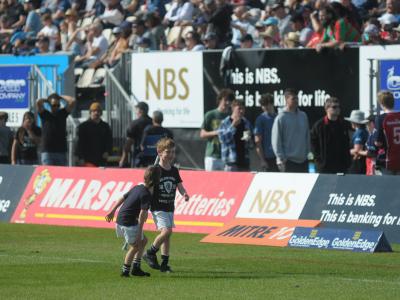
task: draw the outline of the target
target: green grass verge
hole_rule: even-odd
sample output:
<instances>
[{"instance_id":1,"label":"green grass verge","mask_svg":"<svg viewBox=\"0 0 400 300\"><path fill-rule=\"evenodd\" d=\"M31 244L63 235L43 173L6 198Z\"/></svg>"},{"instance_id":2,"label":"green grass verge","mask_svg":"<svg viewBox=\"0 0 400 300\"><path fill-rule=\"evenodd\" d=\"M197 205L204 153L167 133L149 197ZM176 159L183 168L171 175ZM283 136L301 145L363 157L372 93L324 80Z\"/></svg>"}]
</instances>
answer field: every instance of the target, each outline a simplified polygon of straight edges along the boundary
<instances>
[{"instance_id":1,"label":"green grass verge","mask_svg":"<svg viewBox=\"0 0 400 300\"><path fill-rule=\"evenodd\" d=\"M79 228L33 225L8 224L0 223L0 299L217 299L398 299L400 294L400 245L393 245L395 252L371 254L326 250L298 249L239 245L208 244L199 242L204 235L196 234L173 234L172 245L170 263L175 272L170 274L164 274L150 269L143 263L143 269L151 272L151 278L119 278L119 271L125 253L121 250L122 240L116 238L113 230L107 229ZM151 242L155 234L151 232L146 234Z\"/></svg>"}]
</instances>

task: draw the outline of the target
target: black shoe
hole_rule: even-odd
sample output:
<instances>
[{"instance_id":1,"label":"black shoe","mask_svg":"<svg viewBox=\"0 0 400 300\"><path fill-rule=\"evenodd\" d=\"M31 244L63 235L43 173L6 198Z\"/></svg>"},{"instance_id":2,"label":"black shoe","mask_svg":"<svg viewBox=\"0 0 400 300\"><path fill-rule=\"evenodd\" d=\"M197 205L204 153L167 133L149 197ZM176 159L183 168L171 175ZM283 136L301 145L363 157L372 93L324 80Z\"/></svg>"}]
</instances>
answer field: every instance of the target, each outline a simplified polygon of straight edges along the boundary
<instances>
[{"instance_id":1,"label":"black shoe","mask_svg":"<svg viewBox=\"0 0 400 300\"><path fill-rule=\"evenodd\" d=\"M146 272L145 273L142 269L138 268L136 270L136 268L132 270L131 274L134 276L145 276L149 277L150 275L150 273Z\"/></svg>"},{"instance_id":2,"label":"black shoe","mask_svg":"<svg viewBox=\"0 0 400 300\"><path fill-rule=\"evenodd\" d=\"M123 277L130 277L129 272L130 271L126 272L121 272L120 276Z\"/></svg>"},{"instance_id":3,"label":"black shoe","mask_svg":"<svg viewBox=\"0 0 400 300\"><path fill-rule=\"evenodd\" d=\"M161 263L160 270L161 272L170 273L172 273L173 272L171 268L170 267L170 266L162 264Z\"/></svg>"},{"instance_id":4,"label":"black shoe","mask_svg":"<svg viewBox=\"0 0 400 300\"><path fill-rule=\"evenodd\" d=\"M142 258L149 266L150 267L154 269L159 270L160 268L160 266L157 260L157 256L156 255L152 255L147 253L145 253Z\"/></svg>"}]
</instances>

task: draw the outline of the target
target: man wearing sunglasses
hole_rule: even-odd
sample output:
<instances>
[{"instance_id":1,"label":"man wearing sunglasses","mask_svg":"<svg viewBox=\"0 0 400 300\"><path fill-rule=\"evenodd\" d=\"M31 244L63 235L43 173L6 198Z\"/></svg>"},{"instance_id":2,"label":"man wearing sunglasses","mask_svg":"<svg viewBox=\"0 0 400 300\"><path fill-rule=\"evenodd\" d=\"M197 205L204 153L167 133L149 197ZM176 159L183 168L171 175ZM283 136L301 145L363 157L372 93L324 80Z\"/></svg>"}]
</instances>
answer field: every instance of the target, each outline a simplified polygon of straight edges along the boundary
<instances>
[{"instance_id":1,"label":"man wearing sunglasses","mask_svg":"<svg viewBox=\"0 0 400 300\"><path fill-rule=\"evenodd\" d=\"M47 99L39 99L37 102L37 110L42 122L42 144L41 163L44 165L50 165L63 166L67 165L67 142L66 119L74 107L75 103L75 98L65 95L61 96L55 93L51 94ZM50 106L50 110L45 109L45 102ZM61 100L64 100L65 105L61 106Z\"/></svg>"},{"instance_id":2,"label":"man wearing sunglasses","mask_svg":"<svg viewBox=\"0 0 400 300\"><path fill-rule=\"evenodd\" d=\"M326 115L314 124L311 131L311 149L314 155L316 167L318 173L345 173L349 167L351 162L350 149L350 141L349 134L350 124L340 116L340 104L337 98L332 97L327 99L324 106Z\"/></svg>"}]
</instances>

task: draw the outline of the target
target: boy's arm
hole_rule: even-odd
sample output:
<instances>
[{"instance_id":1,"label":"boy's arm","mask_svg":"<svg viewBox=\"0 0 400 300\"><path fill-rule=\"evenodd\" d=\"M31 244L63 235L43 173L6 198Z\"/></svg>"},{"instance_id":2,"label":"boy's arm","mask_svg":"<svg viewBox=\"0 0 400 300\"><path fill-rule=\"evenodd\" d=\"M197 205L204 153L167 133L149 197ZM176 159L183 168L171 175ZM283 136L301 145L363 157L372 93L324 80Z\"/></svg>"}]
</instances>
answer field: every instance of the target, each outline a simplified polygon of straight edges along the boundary
<instances>
[{"instance_id":1,"label":"boy's arm","mask_svg":"<svg viewBox=\"0 0 400 300\"><path fill-rule=\"evenodd\" d=\"M183 186L182 182L178 183L177 187L179 192L183 197L184 195L185 201L186 201L190 200L188 199L190 198L185 189Z\"/></svg>"},{"instance_id":2,"label":"boy's arm","mask_svg":"<svg viewBox=\"0 0 400 300\"><path fill-rule=\"evenodd\" d=\"M148 217L148 209L141 209L138 219L138 228L139 228L136 239L135 244L136 244L141 241L141 237L142 237L144 223L145 223Z\"/></svg>"},{"instance_id":3,"label":"boy's arm","mask_svg":"<svg viewBox=\"0 0 400 300\"><path fill-rule=\"evenodd\" d=\"M107 222L111 222L114 218L115 213L119 206L121 206L124 201L125 201L125 197L123 195L114 206L110 212L105 216L105 218Z\"/></svg>"}]
</instances>

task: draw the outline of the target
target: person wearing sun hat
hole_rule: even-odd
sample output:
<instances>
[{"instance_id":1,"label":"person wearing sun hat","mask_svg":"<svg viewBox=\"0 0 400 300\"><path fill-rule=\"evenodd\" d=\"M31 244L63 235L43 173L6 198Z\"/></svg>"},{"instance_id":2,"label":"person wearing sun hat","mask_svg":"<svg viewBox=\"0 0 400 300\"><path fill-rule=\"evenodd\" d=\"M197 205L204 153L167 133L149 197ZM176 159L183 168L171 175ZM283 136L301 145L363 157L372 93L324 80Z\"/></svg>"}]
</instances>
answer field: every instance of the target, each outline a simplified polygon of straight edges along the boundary
<instances>
[{"instance_id":1,"label":"person wearing sun hat","mask_svg":"<svg viewBox=\"0 0 400 300\"><path fill-rule=\"evenodd\" d=\"M352 157L352 162L350 167L348 173L353 174L366 174L366 161L365 156L361 156L360 153L361 151L365 150L365 146L369 136L368 132L366 128L366 124L368 121L365 117L364 111L359 110L353 110L350 115L350 117L344 118L351 123L352 127L355 131L353 134L351 142L352 142L352 148L350 149L350 153Z\"/></svg>"}]
</instances>

